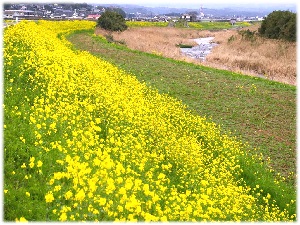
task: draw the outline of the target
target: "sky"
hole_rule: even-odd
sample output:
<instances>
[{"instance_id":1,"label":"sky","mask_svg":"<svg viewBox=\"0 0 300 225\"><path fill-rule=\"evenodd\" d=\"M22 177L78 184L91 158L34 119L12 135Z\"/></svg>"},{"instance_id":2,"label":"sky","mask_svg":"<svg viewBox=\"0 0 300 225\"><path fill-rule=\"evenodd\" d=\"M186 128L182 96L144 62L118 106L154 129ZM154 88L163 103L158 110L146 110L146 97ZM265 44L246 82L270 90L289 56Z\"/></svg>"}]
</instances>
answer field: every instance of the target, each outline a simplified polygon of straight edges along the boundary
<instances>
[{"instance_id":1,"label":"sky","mask_svg":"<svg viewBox=\"0 0 300 225\"><path fill-rule=\"evenodd\" d=\"M300 9L300 5L296 2L300 0L14 0L10 1L8 0L4 0L4 2L9 4L14 3L84 3L101 5L102 4L131 4L149 7L159 7L180 8L199 9L200 7L207 8L215 9L226 8L240 7L253 8L259 8L266 9L272 5L271 9L277 9L275 4L280 4L279 10L293 10L295 6L297 6L296 10Z\"/></svg>"},{"instance_id":2,"label":"sky","mask_svg":"<svg viewBox=\"0 0 300 225\"><path fill-rule=\"evenodd\" d=\"M35 3L40 2L40 3L44 2L53 3L62 3L66 2L73 3L83 3L106 4L133 4L147 6L166 6L168 5L173 6L180 5L180 6L184 5L188 6L189 5L222 4L222 5L229 4L235 4L239 5L244 4L274 4L278 3L283 4L296 4L298 0L224 0L169 0L53 0L16 0L10 1L4 0L5 3L23 3L21 2L28 3Z\"/></svg>"},{"instance_id":3,"label":"sky","mask_svg":"<svg viewBox=\"0 0 300 225\"><path fill-rule=\"evenodd\" d=\"M99 4L103 3L114 4L127 4L148 5L156 5L154 6L161 5L192 5L217 4L238 4L236 5L243 4L270 4L270 3L274 4L278 3L285 4L296 4L298 0L224 0L172 0L87 0L84 2L91 3L95 3ZM76 0L74 1L82 2L82 0Z\"/></svg>"},{"instance_id":4,"label":"sky","mask_svg":"<svg viewBox=\"0 0 300 225\"><path fill-rule=\"evenodd\" d=\"M145 4L149 4L153 3L158 4L162 3L163 4L183 4L181 3L190 4L195 4L214 3L223 3L221 4L228 3L233 3L237 4L246 3L295 3L298 1L294 0L241 0L226 0L228 1L220 0L162 0L113 0L100 0L94 2L103 3L109 3L114 4L112 3L123 4L141 4L141 3ZM91 2L94 0L86 0Z\"/></svg>"}]
</instances>

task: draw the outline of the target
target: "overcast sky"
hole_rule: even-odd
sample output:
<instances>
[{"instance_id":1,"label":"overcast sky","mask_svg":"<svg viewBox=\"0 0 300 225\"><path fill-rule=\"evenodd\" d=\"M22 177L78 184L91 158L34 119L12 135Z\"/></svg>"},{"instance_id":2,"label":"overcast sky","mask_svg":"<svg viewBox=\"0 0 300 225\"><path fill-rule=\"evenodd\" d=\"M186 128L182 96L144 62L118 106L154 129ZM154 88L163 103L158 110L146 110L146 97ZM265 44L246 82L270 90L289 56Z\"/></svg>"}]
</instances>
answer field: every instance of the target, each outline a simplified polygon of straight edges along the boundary
<instances>
[{"instance_id":1,"label":"overcast sky","mask_svg":"<svg viewBox=\"0 0 300 225\"><path fill-rule=\"evenodd\" d=\"M99 4L104 3L131 4L142 4L140 3L147 4L183 4L181 3L190 4L196 4L215 3L223 3L221 4L228 3L233 3L237 4L246 3L295 3L298 1L294 0L225 0L227 1L221 0L97 0L86 0L92 2L94 2L92 1L99 3Z\"/></svg>"},{"instance_id":2,"label":"overcast sky","mask_svg":"<svg viewBox=\"0 0 300 225\"><path fill-rule=\"evenodd\" d=\"M236 5L245 4L263 4L267 3L268 4L272 3L273 4L277 3L284 4L296 4L298 0L54 0L56 1L50 0L14 0L10 1L4 0L5 3L23 3L21 2L28 3L35 3L40 2L40 3L44 2L53 3L83 3L106 4L125 4L148 5L157 5L155 6L164 5L195 5L216 4L238 4Z\"/></svg>"},{"instance_id":3,"label":"overcast sky","mask_svg":"<svg viewBox=\"0 0 300 225\"><path fill-rule=\"evenodd\" d=\"M300 6L297 2L297 0L11 0L13 1L4 0L4 3L84 3L101 5L102 4L131 4L143 6L154 7L161 7L180 8L199 9L200 7L207 8L214 8L216 9L221 8L242 6L252 8L262 8L267 9L270 5L271 10L276 9L276 4L280 4L279 10L293 10L296 5L297 7L297 12Z\"/></svg>"},{"instance_id":4,"label":"overcast sky","mask_svg":"<svg viewBox=\"0 0 300 225\"><path fill-rule=\"evenodd\" d=\"M99 4L103 3L114 4L127 4L148 5L187 5L191 4L195 5L196 4L200 5L209 4L253 4L270 3L275 4L273 3L290 4L296 4L298 0L224 0L173 0L86 0L85 2L95 3ZM81 1L75 0L75 1L79 2L83 2Z\"/></svg>"}]
</instances>

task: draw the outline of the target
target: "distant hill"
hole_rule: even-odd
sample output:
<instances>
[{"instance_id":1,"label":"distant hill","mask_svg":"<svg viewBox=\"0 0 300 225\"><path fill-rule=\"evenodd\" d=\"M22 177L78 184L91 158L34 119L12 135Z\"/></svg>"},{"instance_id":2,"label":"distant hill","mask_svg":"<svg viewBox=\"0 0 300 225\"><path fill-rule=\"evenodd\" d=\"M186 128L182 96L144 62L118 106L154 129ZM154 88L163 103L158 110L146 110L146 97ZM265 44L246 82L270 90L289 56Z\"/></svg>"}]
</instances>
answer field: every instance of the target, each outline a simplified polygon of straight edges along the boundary
<instances>
[{"instance_id":1,"label":"distant hill","mask_svg":"<svg viewBox=\"0 0 300 225\"><path fill-rule=\"evenodd\" d=\"M211 14L215 16L231 16L235 15L242 16L257 16L262 17L267 15L275 10L288 10L294 12L296 12L297 7L296 4L258 4L254 5L248 4L231 5L221 4L203 4L203 14ZM185 13L191 11L196 11L200 12L201 4L195 5L185 5L187 4L165 6L163 7L154 5L148 6L143 6L141 2L141 5L121 4L100 4L106 6L117 6L123 9L127 13L140 13L148 15L157 15L173 13Z\"/></svg>"}]
</instances>

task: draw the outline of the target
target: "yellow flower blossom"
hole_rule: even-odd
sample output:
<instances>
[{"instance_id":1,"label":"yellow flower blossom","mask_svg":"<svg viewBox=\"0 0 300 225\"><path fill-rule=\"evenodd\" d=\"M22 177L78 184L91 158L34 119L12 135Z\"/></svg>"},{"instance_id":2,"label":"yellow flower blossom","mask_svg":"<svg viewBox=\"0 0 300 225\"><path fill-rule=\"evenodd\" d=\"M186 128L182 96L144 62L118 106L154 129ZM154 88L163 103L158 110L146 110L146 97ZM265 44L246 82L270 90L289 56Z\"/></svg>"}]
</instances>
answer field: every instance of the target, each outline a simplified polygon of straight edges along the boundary
<instances>
[{"instance_id":1,"label":"yellow flower blossom","mask_svg":"<svg viewBox=\"0 0 300 225\"><path fill-rule=\"evenodd\" d=\"M24 218L26 217L20 217L20 219L17 219L16 217L16 222L29 222Z\"/></svg>"},{"instance_id":2,"label":"yellow flower blossom","mask_svg":"<svg viewBox=\"0 0 300 225\"><path fill-rule=\"evenodd\" d=\"M22 135L20 138L20 139L24 144L26 140L25 139Z\"/></svg>"},{"instance_id":3,"label":"yellow flower blossom","mask_svg":"<svg viewBox=\"0 0 300 225\"><path fill-rule=\"evenodd\" d=\"M99 201L99 205L102 206L106 204L106 199L104 198L100 198Z\"/></svg>"},{"instance_id":4,"label":"yellow flower blossom","mask_svg":"<svg viewBox=\"0 0 300 225\"><path fill-rule=\"evenodd\" d=\"M69 200L73 195L74 194L70 191L66 192L64 196L66 200Z\"/></svg>"},{"instance_id":5,"label":"yellow flower blossom","mask_svg":"<svg viewBox=\"0 0 300 225\"><path fill-rule=\"evenodd\" d=\"M45 196L46 203L51 203L54 199L53 193L52 192L48 192Z\"/></svg>"},{"instance_id":6,"label":"yellow flower blossom","mask_svg":"<svg viewBox=\"0 0 300 225\"><path fill-rule=\"evenodd\" d=\"M60 215L59 219L61 222L62 220L62 222L67 220L67 214L64 212Z\"/></svg>"},{"instance_id":7,"label":"yellow flower blossom","mask_svg":"<svg viewBox=\"0 0 300 225\"><path fill-rule=\"evenodd\" d=\"M55 193L56 192L61 190L61 186L60 185L56 185L54 188Z\"/></svg>"},{"instance_id":8,"label":"yellow flower blossom","mask_svg":"<svg viewBox=\"0 0 300 225\"><path fill-rule=\"evenodd\" d=\"M29 164L29 167L32 168L34 167L34 162L32 160Z\"/></svg>"},{"instance_id":9,"label":"yellow flower blossom","mask_svg":"<svg viewBox=\"0 0 300 225\"><path fill-rule=\"evenodd\" d=\"M43 162L39 160L37 163L37 167L40 168L38 167L42 167L43 163Z\"/></svg>"},{"instance_id":10,"label":"yellow flower blossom","mask_svg":"<svg viewBox=\"0 0 300 225\"><path fill-rule=\"evenodd\" d=\"M77 193L76 192L75 199L78 201L83 201L85 197L85 193L83 189L79 189L81 190Z\"/></svg>"}]
</instances>

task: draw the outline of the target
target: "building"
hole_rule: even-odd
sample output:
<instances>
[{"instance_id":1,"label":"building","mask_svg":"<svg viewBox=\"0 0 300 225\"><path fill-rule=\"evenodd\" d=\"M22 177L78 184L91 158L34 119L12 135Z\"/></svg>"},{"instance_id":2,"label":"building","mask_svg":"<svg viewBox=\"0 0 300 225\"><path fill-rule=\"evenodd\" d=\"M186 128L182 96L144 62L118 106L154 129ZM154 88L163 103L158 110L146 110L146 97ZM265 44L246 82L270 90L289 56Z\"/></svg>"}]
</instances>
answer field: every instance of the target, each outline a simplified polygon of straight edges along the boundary
<instances>
[{"instance_id":1,"label":"building","mask_svg":"<svg viewBox=\"0 0 300 225\"><path fill-rule=\"evenodd\" d=\"M3 14L3 18L6 19L15 19L17 17L33 17L35 16L35 12L30 10L4 10Z\"/></svg>"},{"instance_id":2,"label":"building","mask_svg":"<svg viewBox=\"0 0 300 225\"><path fill-rule=\"evenodd\" d=\"M90 15L89 15L85 18L88 20L99 20L97 19L101 16L97 14L92 14Z\"/></svg>"},{"instance_id":3,"label":"building","mask_svg":"<svg viewBox=\"0 0 300 225\"><path fill-rule=\"evenodd\" d=\"M183 19L190 22L193 22L197 20L197 16L193 14L192 15L188 14L182 14L181 17L181 19Z\"/></svg>"}]
</instances>

